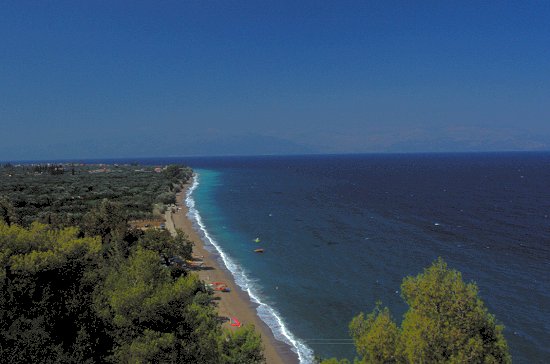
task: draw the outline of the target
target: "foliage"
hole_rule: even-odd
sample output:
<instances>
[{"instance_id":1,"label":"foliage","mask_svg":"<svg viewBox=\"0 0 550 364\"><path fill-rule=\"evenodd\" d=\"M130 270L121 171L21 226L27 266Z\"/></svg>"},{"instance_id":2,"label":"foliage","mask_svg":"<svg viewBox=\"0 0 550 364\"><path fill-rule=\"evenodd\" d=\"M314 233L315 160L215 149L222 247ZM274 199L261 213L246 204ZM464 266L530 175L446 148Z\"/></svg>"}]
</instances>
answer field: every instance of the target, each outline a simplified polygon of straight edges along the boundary
<instances>
[{"instance_id":1,"label":"foliage","mask_svg":"<svg viewBox=\"0 0 550 364\"><path fill-rule=\"evenodd\" d=\"M16 225L9 226L0 222L0 258L2 265L0 276L1 291L0 296L0 362L84 362L83 357L95 362L97 349L105 343L105 337L98 337L93 341L85 340L85 338L102 331L102 325L96 322L95 316L91 309L90 293L93 289L94 276L93 269L99 258L100 242L98 238L78 238L78 228L55 230L43 224L33 223L28 230Z\"/></svg>"},{"instance_id":2,"label":"foliage","mask_svg":"<svg viewBox=\"0 0 550 364\"><path fill-rule=\"evenodd\" d=\"M13 223L17 223L18 221L18 217L16 213L13 205L8 199L4 197L0 197L0 221L2 221L8 225L10 225Z\"/></svg>"},{"instance_id":3,"label":"foliage","mask_svg":"<svg viewBox=\"0 0 550 364\"><path fill-rule=\"evenodd\" d=\"M191 258L192 244L180 230L174 237L168 231L128 229L129 216L145 216L152 206L172 199L183 179L191 176L190 169L180 167L167 169L171 174L140 170L133 177L158 187L153 194L148 185L138 189L125 187L115 174L108 175L98 184L86 182L82 195L70 198L67 192L82 193L80 176L95 180L95 175L84 169L71 167L71 174L60 175L59 167L26 169L9 165L0 170L1 186L10 198L0 198L0 361L16 363L31 362L58 363L131 362L135 363L168 362L233 363L235 358L248 363L263 362L260 336L250 329L243 328L232 334L224 333L215 311L210 294L196 275L181 268L176 269L169 264L172 257ZM148 204L136 204L129 196L142 193L150 199ZM17 226L19 212L28 227ZM90 202L83 207L72 202L84 199ZM53 225L31 222L37 218ZM79 226L60 228L70 223ZM121 175L131 173L127 168ZM43 211L36 213L36 205Z\"/></svg>"},{"instance_id":4,"label":"foliage","mask_svg":"<svg viewBox=\"0 0 550 364\"><path fill-rule=\"evenodd\" d=\"M158 200L163 204L168 205L176 203L175 194L170 192L166 192L164 193L163 193L158 196Z\"/></svg>"},{"instance_id":5,"label":"foliage","mask_svg":"<svg viewBox=\"0 0 550 364\"><path fill-rule=\"evenodd\" d=\"M260 336L249 326L230 333L223 333L210 297L199 277L189 272L175 277L171 274L170 268L161 264L161 254L166 254L169 246L162 246L159 241L166 237L163 232L148 232L133 243L126 241L127 257L111 261L111 255L104 256L100 237L81 237L78 228L54 229L47 225L34 223L27 229L14 224L9 226L2 222L0 226L0 262L4 268L0 273L0 362L36 362L67 363L78 362L123 362L146 363L150 362L263 363ZM174 252L189 246L183 233L171 239L175 244Z\"/></svg>"},{"instance_id":6,"label":"foliage","mask_svg":"<svg viewBox=\"0 0 550 364\"><path fill-rule=\"evenodd\" d=\"M202 285L196 275L189 275L173 281L168 270L159 264L158 254L156 252L138 247L136 251L132 254L124 265L117 269L113 269L107 277L104 289L104 293L110 313L116 326L123 329L127 327L138 328L142 326L146 327L153 321L162 320L164 314L171 314L163 311L169 308L171 312L176 306L190 304L195 293L200 291ZM169 322L160 322L159 325L169 325Z\"/></svg>"},{"instance_id":7,"label":"foliage","mask_svg":"<svg viewBox=\"0 0 550 364\"><path fill-rule=\"evenodd\" d=\"M261 338L255 333L253 325L245 325L243 328L237 331L226 331L222 339L222 353L224 363L233 364L241 364L264 363L265 361L263 356Z\"/></svg>"},{"instance_id":8,"label":"foliage","mask_svg":"<svg viewBox=\"0 0 550 364\"><path fill-rule=\"evenodd\" d=\"M127 230L127 223L128 219L126 213L121 206L104 199L99 206L96 207L84 215L81 225L84 232L89 236L100 236L103 241L107 243L111 241L111 239L121 239Z\"/></svg>"},{"instance_id":9,"label":"foliage","mask_svg":"<svg viewBox=\"0 0 550 364\"><path fill-rule=\"evenodd\" d=\"M503 325L497 325L494 316L489 314L484 304L478 296L477 286L473 283L465 284L459 271L448 269L446 263L440 258L430 267L416 277L409 277L405 279L402 285L403 296L411 309L406 313L402 326L403 331L400 349L408 360L422 360L427 362L440 361L445 361L453 363L466 362L504 363L511 361L508 351L507 344L502 333Z\"/></svg>"},{"instance_id":10,"label":"foliage","mask_svg":"<svg viewBox=\"0 0 550 364\"><path fill-rule=\"evenodd\" d=\"M358 353L366 363L395 363L400 362L396 355L399 336L399 329L392 319L388 308L381 309L379 303L372 313L368 314L365 319L363 312L354 318L350 324L350 332L355 344Z\"/></svg>"},{"instance_id":11,"label":"foliage","mask_svg":"<svg viewBox=\"0 0 550 364\"><path fill-rule=\"evenodd\" d=\"M195 274L189 274L173 279L167 268L158 264L158 253L139 246L119 269L113 269L108 275L103 289L104 295L99 297L98 307L102 317L113 324L113 336L118 345L110 361L154 362L173 361L210 363L233 363L233 354L237 356L240 362L253 363L262 362L261 341L258 335L249 328L243 328L236 333L222 335L214 309L208 304L201 304L201 294L205 293L203 284Z\"/></svg>"},{"instance_id":12,"label":"foliage","mask_svg":"<svg viewBox=\"0 0 550 364\"><path fill-rule=\"evenodd\" d=\"M164 169L163 174L168 178L174 181L180 180L184 180L186 181L191 178L192 174L192 170L188 168L182 166L176 165L169 165Z\"/></svg>"},{"instance_id":13,"label":"foliage","mask_svg":"<svg viewBox=\"0 0 550 364\"><path fill-rule=\"evenodd\" d=\"M14 215L22 218L15 222L28 226L34 221L38 221L59 227L81 225L84 215L101 204L104 199L120 205L128 219L148 218L152 216L152 209L155 204L173 204L176 190L192 176L192 169L178 165L168 166L163 173L156 173L154 167L122 165L117 166L68 164L62 165L45 165L15 166L8 164L0 168L0 194L13 208ZM0 200L0 219L4 219L2 207L5 201ZM70 173L62 172L70 169Z\"/></svg>"},{"instance_id":14,"label":"foliage","mask_svg":"<svg viewBox=\"0 0 550 364\"><path fill-rule=\"evenodd\" d=\"M129 343L124 343L116 349L115 354L112 359L116 362L123 363L175 363L177 359L175 348L175 336L171 333L163 333L150 330L145 330L143 334Z\"/></svg>"},{"instance_id":15,"label":"foliage","mask_svg":"<svg viewBox=\"0 0 550 364\"><path fill-rule=\"evenodd\" d=\"M60 174L60 166L34 168L8 165L0 169L0 191L8 196L0 199L0 362L82 363L111 362L120 363L180 362L213 363L262 363L261 337L248 327L224 334L217 316L211 295L196 275L182 268L176 269L169 264L172 257L191 258L192 244L180 230L172 237L168 231L130 229L127 222L130 217L148 216L153 205L161 203L181 189L179 185L192 175L192 170L180 166L167 168L164 173L155 173L153 169L130 167L112 167L112 175L105 166L97 174L91 167L71 166L71 173ZM21 220L27 227L18 225ZM49 222L44 224L33 220Z\"/></svg>"},{"instance_id":16,"label":"foliage","mask_svg":"<svg viewBox=\"0 0 550 364\"><path fill-rule=\"evenodd\" d=\"M64 174L65 170L64 166L60 164L41 164L39 165L34 165L32 168L33 172L42 174L43 173L47 173L51 175L59 175Z\"/></svg>"},{"instance_id":17,"label":"foliage","mask_svg":"<svg viewBox=\"0 0 550 364\"><path fill-rule=\"evenodd\" d=\"M350 325L350 333L354 340L361 363L512 363L505 338L502 333L504 327L496 323L494 316L489 313L478 295L477 286L473 283L466 284L458 271L449 269L444 261L440 258L416 277L406 277L401 285L403 297L409 306L400 328L394 323L387 308L381 309L378 304L374 311L365 317L362 313L353 319ZM331 359L323 364L333 363L335 359Z\"/></svg>"},{"instance_id":18,"label":"foliage","mask_svg":"<svg viewBox=\"0 0 550 364\"><path fill-rule=\"evenodd\" d=\"M173 237L168 230L162 230L150 229L145 232L139 241L139 245L147 249L153 250L157 252L166 265L169 265L170 258L177 256L186 259L192 259L192 248L193 244L189 239L186 234L179 230L177 230L177 234Z\"/></svg>"}]
</instances>

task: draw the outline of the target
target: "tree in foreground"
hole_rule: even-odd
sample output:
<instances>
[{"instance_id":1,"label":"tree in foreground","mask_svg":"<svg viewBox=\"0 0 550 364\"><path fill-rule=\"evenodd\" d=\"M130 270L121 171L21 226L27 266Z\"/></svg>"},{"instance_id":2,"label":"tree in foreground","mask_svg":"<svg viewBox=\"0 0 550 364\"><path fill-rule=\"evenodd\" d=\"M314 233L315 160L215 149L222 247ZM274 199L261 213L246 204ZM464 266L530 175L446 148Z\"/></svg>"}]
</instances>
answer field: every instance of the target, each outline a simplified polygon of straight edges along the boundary
<instances>
[{"instance_id":1,"label":"tree in foreground","mask_svg":"<svg viewBox=\"0 0 550 364\"><path fill-rule=\"evenodd\" d=\"M164 234L149 233L134 241L118 245L127 249L118 255L104 254L105 248L100 237L82 237L77 227L58 229L35 222L28 229L0 221L0 363L202 363L206 364L265 363L261 339L251 326L242 327L233 332L227 332L222 328L210 295L197 275L190 272L174 276L170 268L160 263L163 255L186 252L191 248L184 235L174 237ZM175 246L170 248L160 240L169 239Z\"/></svg>"},{"instance_id":2,"label":"tree in foreground","mask_svg":"<svg viewBox=\"0 0 550 364\"><path fill-rule=\"evenodd\" d=\"M92 300L89 292L93 291L97 278L94 269L97 265L101 243L99 238L93 237L80 238L77 227L60 230L51 229L48 225L33 223L28 230L14 224L9 226L0 221L0 362L19 363L70 363L99 361L102 357L96 354L111 341L102 335L103 327L91 309Z\"/></svg>"},{"instance_id":3,"label":"tree in foreground","mask_svg":"<svg viewBox=\"0 0 550 364\"><path fill-rule=\"evenodd\" d=\"M254 331L253 327L244 327L234 333L222 332L215 310L209 305L205 306L200 303L199 294L205 287L195 273L173 278L168 269L160 265L158 252L138 246L125 263L110 272L106 279L104 288L96 304L101 316L110 324L115 341L114 355L106 359L114 363L175 363L179 362L196 363L263 363L263 356L260 336Z\"/></svg>"},{"instance_id":4,"label":"tree in foreground","mask_svg":"<svg viewBox=\"0 0 550 364\"><path fill-rule=\"evenodd\" d=\"M221 342L222 346L222 358L224 363L231 364L246 364L265 363L265 358L263 354L263 347L261 338L255 331L253 325L244 325L241 329L236 331L228 330L224 332Z\"/></svg>"},{"instance_id":5,"label":"tree in foreground","mask_svg":"<svg viewBox=\"0 0 550 364\"><path fill-rule=\"evenodd\" d=\"M353 338L357 352L360 356L359 363L512 363L506 340L503 335L503 326L496 323L495 317L489 313L483 302L478 296L477 286L473 283L464 283L460 272L448 268L446 263L440 258L416 277L405 277L401 287L403 297L409 306L400 328L393 322L389 309L377 305L373 312L366 316L362 313L355 317L350 324L350 333ZM322 364L348 363L348 360L327 359Z\"/></svg>"}]
</instances>

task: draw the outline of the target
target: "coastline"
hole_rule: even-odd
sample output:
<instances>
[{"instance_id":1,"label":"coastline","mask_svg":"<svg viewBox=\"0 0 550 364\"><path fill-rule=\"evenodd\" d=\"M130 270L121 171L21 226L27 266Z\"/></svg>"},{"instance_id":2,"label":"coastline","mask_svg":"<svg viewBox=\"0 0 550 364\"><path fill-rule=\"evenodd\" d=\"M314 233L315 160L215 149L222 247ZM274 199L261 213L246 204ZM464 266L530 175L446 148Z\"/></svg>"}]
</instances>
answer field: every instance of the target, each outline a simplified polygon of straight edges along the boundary
<instances>
[{"instance_id":1,"label":"coastline","mask_svg":"<svg viewBox=\"0 0 550 364\"><path fill-rule=\"evenodd\" d=\"M299 363L298 357L288 344L276 339L267 324L262 321L258 315L256 309L258 305L251 301L249 295L236 284L233 276L224 266L218 263L218 256L205 248L205 243L200 237L188 215L189 210L185 202L187 192L191 185L191 181L184 185L182 191L176 195L176 208L174 212L168 210L165 215L166 219L166 227L174 234L176 229L182 230L194 244L193 251L193 256L204 262L204 267L195 271L204 282L222 281L230 288L231 292L217 292L213 294L218 303L217 310L220 317L235 317L243 324L253 324L256 330L261 335L264 347L264 355L268 364L289 363ZM223 323L224 328L235 329L227 323Z\"/></svg>"}]
</instances>

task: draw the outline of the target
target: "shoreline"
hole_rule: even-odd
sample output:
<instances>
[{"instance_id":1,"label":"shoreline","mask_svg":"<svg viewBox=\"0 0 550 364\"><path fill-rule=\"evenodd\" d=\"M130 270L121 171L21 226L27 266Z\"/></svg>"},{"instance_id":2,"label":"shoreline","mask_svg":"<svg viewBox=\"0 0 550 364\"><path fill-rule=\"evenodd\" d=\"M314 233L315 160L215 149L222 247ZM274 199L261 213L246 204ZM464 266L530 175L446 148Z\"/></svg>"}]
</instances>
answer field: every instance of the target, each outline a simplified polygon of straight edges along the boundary
<instances>
[{"instance_id":1,"label":"shoreline","mask_svg":"<svg viewBox=\"0 0 550 364\"><path fill-rule=\"evenodd\" d=\"M205 248L205 243L196 230L191 220L188 216L189 210L185 202L188 190L192 182L190 181L183 185L182 191L176 194L176 209L173 213L169 208L165 214L167 229L174 233L176 228L182 230L194 244L193 249L193 257L204 261L204 267L194 271L204 282L224 282L232 291L224 292L215 291L214 297L217 302L217 309L219 317L235 317L243 324L253 324L257 332L261 335L264 348L264 355L268 364L289 363L299 363L298 357L288 344L276 339L267 324L261 320L256 311L258 305L251 300L249 295L236 284L233 276L229 270L219 262L219 255ZM223 323L223 328L236 329L227 323Z\"/></svg>"}]
</instances>

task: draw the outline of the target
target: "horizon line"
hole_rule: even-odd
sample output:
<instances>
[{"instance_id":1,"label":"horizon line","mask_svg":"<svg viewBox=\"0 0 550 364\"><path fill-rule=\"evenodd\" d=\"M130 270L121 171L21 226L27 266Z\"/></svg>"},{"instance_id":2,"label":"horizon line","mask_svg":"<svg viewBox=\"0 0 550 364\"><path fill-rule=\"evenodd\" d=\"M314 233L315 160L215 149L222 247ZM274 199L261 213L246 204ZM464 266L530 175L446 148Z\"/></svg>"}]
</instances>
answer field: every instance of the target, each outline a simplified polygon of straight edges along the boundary
<instances>
[{"instance_id":1,"label":"horizon line","mask_svg":"<svg viewBox=\"0 0 550 364\"><path fill-rule=\"evenodd\" d=\"M447 151L425 152L397 152L391 151L369 152L330 153L315 153L265 154L236 154L214 155L187 155L157 156L115 157L94 157L72 158L24 159L0 160L0 164L27 164L39 162L44 163L72 163L90 161L99 161L104 160L115 161L119 160L130 161L160 159L168 159L189 158L193 159L216 158L242 158L265 157L286 157L331 156L360 156L389 155L456 155L479 154L543 154L550 153L550 150L533 150L529 151L523 150L502 150L498 151Z\"/></svg>"}]
</instances>

